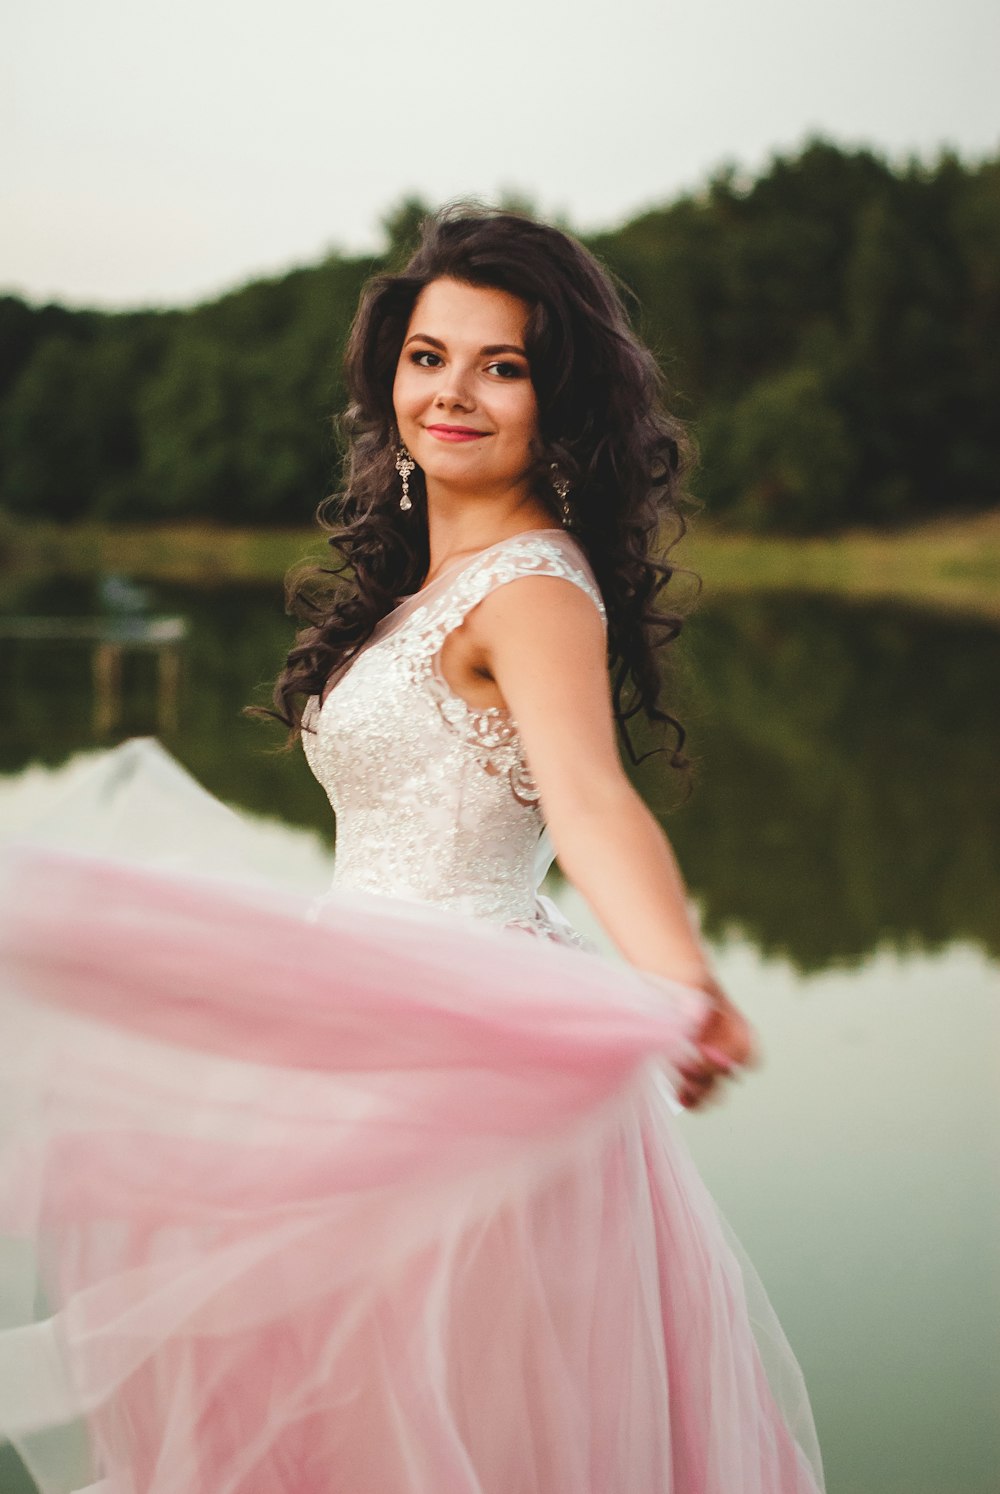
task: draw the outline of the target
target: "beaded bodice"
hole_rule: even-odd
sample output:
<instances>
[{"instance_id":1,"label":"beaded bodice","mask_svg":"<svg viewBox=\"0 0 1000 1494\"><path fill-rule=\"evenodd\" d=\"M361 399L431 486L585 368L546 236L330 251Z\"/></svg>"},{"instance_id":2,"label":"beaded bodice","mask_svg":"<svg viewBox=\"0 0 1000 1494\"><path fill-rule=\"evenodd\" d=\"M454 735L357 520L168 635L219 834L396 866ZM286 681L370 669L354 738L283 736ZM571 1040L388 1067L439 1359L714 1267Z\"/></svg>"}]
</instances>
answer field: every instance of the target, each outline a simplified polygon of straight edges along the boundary
<instances>
[{"instance_id":1,"label":"beaded bodice","mask_svg":"<svg viewBox=\"0 0 1000 1494\"><path fill-rule=\"evenodd\" d=\"M539 798L514 720L503 708L474 709L450 689L441 670L440 655L445 639L493 589L529 575L557 576L583 589L605 615L598 588L581 549L564 531L538 529L498 543L451 570L390 612L323 699L310 697L303 718L303 745L310 767L328 795L338 821L334 884L428 903L496 921L532 925L546 921L536 897L537 884L551 860Z\"/></svg>"}]
</instances>

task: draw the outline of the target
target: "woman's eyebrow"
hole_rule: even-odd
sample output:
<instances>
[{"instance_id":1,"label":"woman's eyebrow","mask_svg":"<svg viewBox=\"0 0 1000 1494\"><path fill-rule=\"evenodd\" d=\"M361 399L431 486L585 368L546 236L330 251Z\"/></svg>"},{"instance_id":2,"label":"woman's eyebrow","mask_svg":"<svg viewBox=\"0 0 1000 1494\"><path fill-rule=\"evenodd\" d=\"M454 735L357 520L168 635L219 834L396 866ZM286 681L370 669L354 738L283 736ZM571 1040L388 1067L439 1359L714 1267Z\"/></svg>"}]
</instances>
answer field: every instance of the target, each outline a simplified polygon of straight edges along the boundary
<instances>
[{"instance_id":1,"label":"woman's eyebrow","mask_svg":"<svg viewBox=\"0 0 1000 1494\"><path fill-rule=\"evenodd\" d=\"M480 350L480 355L493 355L503 353L513 353L523 357L528 357L525 351L521 346L510 344L485 345ZM443 350L446 348L446 344L440 340L428 334L415 333L405 340L404 347L414 340L423 341Z\"/></svg>"}]
</instances>

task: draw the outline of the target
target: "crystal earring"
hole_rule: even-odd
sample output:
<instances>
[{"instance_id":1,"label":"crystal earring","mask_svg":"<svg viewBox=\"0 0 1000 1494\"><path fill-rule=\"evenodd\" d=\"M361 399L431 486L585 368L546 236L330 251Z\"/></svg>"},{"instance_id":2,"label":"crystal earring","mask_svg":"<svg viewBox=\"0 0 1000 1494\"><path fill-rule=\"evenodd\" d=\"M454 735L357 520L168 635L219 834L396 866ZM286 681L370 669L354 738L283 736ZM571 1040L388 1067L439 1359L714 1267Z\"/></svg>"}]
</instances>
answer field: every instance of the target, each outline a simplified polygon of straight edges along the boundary
<instances>
[{"instance_id":1,"label":"crystal earring","mask_svg":"<svg viewBox=\"0 0 1000 1494\"><path fill-rule=\"evenodd\" d=\"M562 520L564 526L569 527L572 517L572 511L568 499L570 488L570 483L565 477L560 475L557 463L552 463L550 467L551 475L551 484L559 501Z\"/></svg>"},{"instance_id":2,"label":"crystal earring","mask_svg":"<svg viewBox=\"0 0 1000 1494\"><path fill-rule=\"evenodd\" d=\"M409 494L409 479L416 465L405 445L401 444L396 452L395 467L401 478L402 484L402 490L399 502L400 509L405 512L409 511L412 507L412 501Z\"/></svg>"}]
</instances>

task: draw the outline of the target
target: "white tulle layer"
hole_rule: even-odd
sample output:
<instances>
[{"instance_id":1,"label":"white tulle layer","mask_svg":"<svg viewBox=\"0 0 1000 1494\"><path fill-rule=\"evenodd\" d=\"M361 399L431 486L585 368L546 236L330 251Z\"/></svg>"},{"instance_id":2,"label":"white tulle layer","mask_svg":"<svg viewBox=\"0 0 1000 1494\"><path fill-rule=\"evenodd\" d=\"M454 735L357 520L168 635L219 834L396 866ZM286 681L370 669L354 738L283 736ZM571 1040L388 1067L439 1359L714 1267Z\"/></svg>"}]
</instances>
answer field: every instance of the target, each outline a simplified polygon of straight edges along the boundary
<instances>
[{"instance_id":1,"label":"white tulle layer","mask_svg":"<svg viewBox=\"0 0 1000 1494\"><path fill-rule=\"evenodd\" d=\"M753 1274L732 1244L675 1130L668 1075L701 1015L698 995L521 933L355 894L314 902L232 870L254 838L246 823L187 811L202 802L149 750L105 763L87 791L150 811L202 871L145 864L114 846L98 856L39 842L8 853L0 941L4 986L2 1220L9 1242L0 1337L0 1421L46 1494L97 1484L104 1494L695 1494L811 1494L823 1486L809 1409L797 1367Z\"/></svg>"}]
</instances>

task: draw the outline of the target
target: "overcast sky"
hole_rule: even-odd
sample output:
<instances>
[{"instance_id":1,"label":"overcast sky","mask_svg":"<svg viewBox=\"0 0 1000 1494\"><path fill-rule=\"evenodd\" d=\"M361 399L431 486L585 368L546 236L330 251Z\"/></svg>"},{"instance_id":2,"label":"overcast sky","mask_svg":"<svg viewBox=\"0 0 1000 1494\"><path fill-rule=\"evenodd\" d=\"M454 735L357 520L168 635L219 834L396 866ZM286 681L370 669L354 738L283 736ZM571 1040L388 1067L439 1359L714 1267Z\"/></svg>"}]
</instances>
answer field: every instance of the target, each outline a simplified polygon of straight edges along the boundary
<instances>
[{"instance_id":1,"label":"overcast sky","mask_svg":"<svg viewBox=\"0 0 1000 1494\"><path fill-rule=\"evenodd\" d=\"M380 219L408 192L434 203L465 193L489 200L507 188L529 196L542 214L564 215L580 230L611 225L697 185L724 161L758 169L775 150L792 150L817 131L845 144L869 143L897 159L911 152L930 158L945 144L977 159L1000 147L1000 4L995 0L644 0L479 0L475 6L413 0L279 0L8 0L0 38L1 198L0 287L32 298L108 306L190 303L258 275L313 261L332 248L363 252L381 245Z\"/></svg>"}]
</instances>

